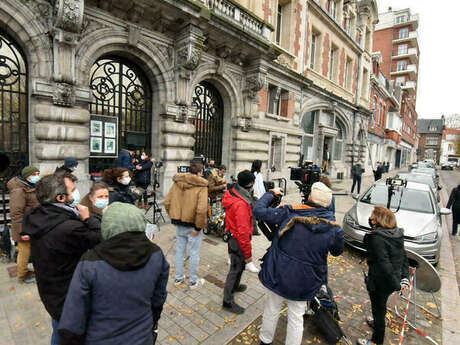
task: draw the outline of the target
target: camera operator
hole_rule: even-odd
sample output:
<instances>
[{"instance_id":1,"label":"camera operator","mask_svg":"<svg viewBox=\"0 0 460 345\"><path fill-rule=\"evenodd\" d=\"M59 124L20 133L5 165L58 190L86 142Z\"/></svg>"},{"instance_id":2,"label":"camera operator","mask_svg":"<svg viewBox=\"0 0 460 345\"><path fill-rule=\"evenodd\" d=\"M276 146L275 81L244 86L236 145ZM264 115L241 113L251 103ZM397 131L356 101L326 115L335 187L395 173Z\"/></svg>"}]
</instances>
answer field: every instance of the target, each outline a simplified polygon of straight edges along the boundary
<instances>
[{"instance_id":1,"label":"camera operator","mask_svg":"<svg viewBox=\"0 0 460 345\"><path fill-rule=\"evenodd\" d=\"M344 247L343 232L339 225L333 221L333 213L328 209L332 200L332 191L321 182L317 182L312 185L310 194L304 205L288 205L281 208L269 208L275 196L282 196L282 190L277 188L263 196L255 205L254 214L256 218L269 224L278 225L279 230L275 231L272 244L264 257L259 279L267 289L267 296L260 336L261 344L272 344L283 300L287 300L288 312L288 324L285 344L294 345L301 345L303 330L303 318L308 300L312 300L322 285L327 283L327 257L330 252L334 257L342 254Z\"/></svg>"}]
</instances>

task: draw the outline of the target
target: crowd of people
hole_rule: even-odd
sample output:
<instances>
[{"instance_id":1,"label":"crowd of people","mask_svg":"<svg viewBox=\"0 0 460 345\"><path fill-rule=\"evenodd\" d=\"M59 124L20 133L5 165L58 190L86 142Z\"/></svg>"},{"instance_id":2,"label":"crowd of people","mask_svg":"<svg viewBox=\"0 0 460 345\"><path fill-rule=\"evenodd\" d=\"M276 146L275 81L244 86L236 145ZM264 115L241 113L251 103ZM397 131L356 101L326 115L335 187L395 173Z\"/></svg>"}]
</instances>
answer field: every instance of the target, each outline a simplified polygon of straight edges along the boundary
<instances>
[{"instance_id":1,"label":"crowd of people","mask_svg":"<svg viewBox=\"0 0 460 345\"><path fill-rule=\"evenodd\" d=\"M145 237L146 222L144 209L148 203L148 189L151 179L152 161L149 153L144 151L136 159L134 151L124 150L118 158L116 167L104 171L103 181L94 182L88 194L82 198L77 187L76 171L79 161L70 157L52 174L41 177L39 169L30 165L9 182L13 240L18 243L18 279L23 283L37 283L39 295L52 320L53 331L51 345L84 344L90 345L121 344L143 345L155 343L160 316L166 299L169 265L161 249ZM265 191L261 160L254 161L250 170L241 170L230 184L225 180L226 168L211 161L205 166L201 160L191 160L189 172L176 174L164 202L165 209L176 228L176 248L174 272L174 286L188 285L190 289L202 289L205 281L199 277L200 248L208 217L209 198L221 198L226 215L225 221L230 237L228 243L229 267L222 298L222 307L230 313L241 314L246 310L235 301L235 294L251 288L240 282L245 270L259 274L259 280L265 288L266 300L259 337L262 344L272 344L283 301L288 305L286 344L301 345L303 333L303 316L308 308L308 303L328 280L327 255L340 256L344 249L343 231L335 219L335 203L327 176L313 184L307 201L301 205L288 205L278 208L271 207L274 198L281 198L285 192L279 188ZM408 281L407 258L404 251L403 230L398 228L393 213L384 207L376 207L368 222L373 231L364 238L368 249L369 272L366 282L372 306L372 318L366 320L374 330L372 340L361 339L359 344L383 344L386 303L391 292L406 288ZM270 224L274 230L271 244L263 257L260 270L256 266L252 247L253 235L259 234L256 220ZM187 283L183 266L188 245L190 254L189 279ZM360 190L361 164L354 168L354 181ZM27 270L30 256L35 272Z\"/></svg>"}]
</instances>

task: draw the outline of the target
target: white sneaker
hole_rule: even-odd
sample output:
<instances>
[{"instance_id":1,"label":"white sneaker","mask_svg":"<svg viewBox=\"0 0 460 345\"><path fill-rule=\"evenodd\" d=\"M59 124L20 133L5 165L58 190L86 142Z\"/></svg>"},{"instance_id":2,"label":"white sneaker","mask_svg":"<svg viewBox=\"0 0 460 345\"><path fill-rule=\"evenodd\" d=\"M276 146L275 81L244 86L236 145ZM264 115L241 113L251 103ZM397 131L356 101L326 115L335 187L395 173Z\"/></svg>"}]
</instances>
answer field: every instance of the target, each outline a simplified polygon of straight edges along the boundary
<instances>
[{"instance_id":1,"label":"white sneaker","mask_svg":"<svg viewBox=\"0 0 460 345\"><path fill-rule=\"evenodd\" d=\"M191 290L197 289L198 288L204 285L205 280L202 278L199 279L194 283L189 286Z\"/></svg>"},{"instance_id":2,"label":"white sneaker","mask_svg":"<svg viewBox=\"0 0 460 345\"><path fill-rule=\"evenodd\" d=\"M229 257L227 260L227 264L230 265L231 265L231 260Z\"/></svg>"},{"instance_id":3,"label":"white sneaker","mask_svg":"<svg viewBox=\"0 0 460 345\"><path fill-rule=\"evenodd\" d=\"M253 273L258 273L260 270L255 266L253 262L246 263L246 267L245 265L246 270L247 270Z\"/></svg>"}]
</instances>

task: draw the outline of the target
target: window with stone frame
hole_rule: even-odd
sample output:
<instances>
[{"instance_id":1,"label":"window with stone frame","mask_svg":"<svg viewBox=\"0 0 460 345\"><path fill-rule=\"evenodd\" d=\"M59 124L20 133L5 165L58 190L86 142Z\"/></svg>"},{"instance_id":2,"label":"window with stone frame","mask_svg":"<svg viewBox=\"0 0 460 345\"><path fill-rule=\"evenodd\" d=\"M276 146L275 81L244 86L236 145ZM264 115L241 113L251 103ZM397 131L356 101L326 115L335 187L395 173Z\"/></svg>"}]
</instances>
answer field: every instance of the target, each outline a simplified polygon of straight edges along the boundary
<instances>
[{"instance_id":1,"label":"window with stone frame","mask_svg":"<svg viewBox=\"0 0 460 345\"><path fill-rule=\"evenodd\" d=\"M338 132L336 137L335 140L334 155L333 159L337 161L342 160L343 154L343 150L344 144L343 146L344 136L344 128L342 124L338 121L336 123Z\"/></svg>"},{"instance_id":2,"label":"window with stone frame","mask_svg":"<svg viewBox=\"0 0 460 345\"><path fill-rule=\"evenodd\" d=\"M433 146L437 146L439 143L439 138L434 136L430 136L432 137L427 137L426 140L426 145Z\"/></svg>"},{"instance_id":3,"label":"window with stone frame","mask_svg":"<svg viewBox=\"0 0 460 345\"><path fill-rule=\"evenodd\" d=\"M398 46L398 50L397 54L398 56L400 55L404 55L408 53L408 44L401 44L399 45Z\"/></svg>"},{"instance_id":4,"label":"window with stone frame","mask_svg":"<svg viewBox=\"0 0 460 345\"><path fill-rule=\"evenodd\" d=\"M406 22L407 20L406 18L408 17L404 14L405 15L401 15L397 16L395 22L396 20L396 24L400 24Z\"/></svg>"},{"instance_id":5,"label":"window with stone frame","mask_svg":"<svg viewBox=\"0 0 460 345\"><path fill-rule=\"evenodd\" d=\"M279 136L275 136L275 135L271 137L270 148L270 161L269 159L270 168L274 168L276 172L277 171L281 171L284 165L284 161L283 157L284 155L285 137Z\"/></svg>"},{"instance_id":6,"label":"window with stone frame","mask_svg":"<svg viewBox=\"0 0 460 345\"><path fill-rule=\"evenodd\" d=\"M302 140L302 153L304 156L304 160L313 161L313 143L315 123L317 120L319 111L315 110L310 112L305 113L302 119L301 123L301 127L304 133Z\"/></svg>"},{"instance_id":7,"label":"window with stone frame","mask_svg":"<svg viewBox=\"0 0 460 345\"><path fill-rule=\"evenodd\" d=\"M403 76L399 76L401 77L397 77L396 80L396 86L404 86L405 82L405 77Z\"/></svg>"},{"instance_id":8,"label":"window with stone frame","mask_svg":"<svg viewBox=\"0 0 460 345\"><path fill-rule=\"evenodd\" d=\"M367 69L365 67L363 70L363 77L362 88L361 97L365 99L367 99L368 95L369 81L369 73Z\"/></svg>"},{"instance_id":9,"label":"window with stone frame","mask_svg":"<svg viewBox=\"0 0 460 345\"><path fill-rule=\"evenodd\" d=\"M320 41L320 36L318 32L317 31L313 31L312 33L310 45L310 69L315 70L317 69L316 64L317 66L317 55L319 52L318 45Z\"/></svg>"},{"instance_id":10,"label":"window with stone frame","mask_svg":"<svg viewBox=\"0 0 460 345\"><path fill-rule=\"evenodd\" d=\"M289 91L282 89L281 88L280 97L280 108L279 115L284 117L288 117L289 107L290 94Z\"/></svg>"},{"instance_id":11,"label":"window with stone frame","mask_svg":"<svg viewBox=\"0 0 460 345\"><path fill-rule=\"evenodd\" d=\"M344 88L348 90L352 89L351 88L352 74L352 59L348 57L346 59L344 77Z\"/></svg>"},{"instance_id":12,"label":"window with stone frame","mask_svg":"<svg viewBox=\"0 0 460 345\"><path fill-rule=\"evenodd\" d=\"M330 51L329 70L329 79L332 81L337 81L338 69L338 47L333 44L332 43Z\"/></svg>"},{"instance_id":13,"label":"window with stone frame","mask_svg":"<svg viewBox=\"0 0 460 345\"><path fill-rule=\"evenodd\" d=\"M281 101L280 103L281 88L275 85L269 84L268 93L268 113L276 115L280 115L280 107Z\"/></svg>"},{"instance_id":14,"label":"window with stone frame","mask_svg":"<svg viewBox=\"0 0 460 345\"><path fill-rule=\"evenodd\" d=\"M293 9L294 7L291 0L278 0L277 19L276 42L279 46L288 51L291 51L291 25L293 18L294 20Z\"/></svg>"}]
</instances>

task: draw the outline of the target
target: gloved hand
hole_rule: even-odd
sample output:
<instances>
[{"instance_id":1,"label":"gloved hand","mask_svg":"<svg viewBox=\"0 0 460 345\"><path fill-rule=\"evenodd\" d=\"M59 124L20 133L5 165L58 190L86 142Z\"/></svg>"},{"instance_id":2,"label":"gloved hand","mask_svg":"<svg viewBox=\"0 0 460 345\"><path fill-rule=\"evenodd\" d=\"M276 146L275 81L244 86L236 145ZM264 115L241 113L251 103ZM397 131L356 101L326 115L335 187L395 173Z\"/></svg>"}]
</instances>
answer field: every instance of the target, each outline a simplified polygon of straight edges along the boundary
<instances>
[{"instance_id":1,"label":"gloved hand","mask_svg":"<svg viewBox=\"0 0 460 345\"><path fill-rule=\"evenodd\" d=\"M259 271L259 269L255 266L253 262L252 261L248 263L246 263L245 269L253 273L258 273Z\"/></svg>"}]
</instances>

